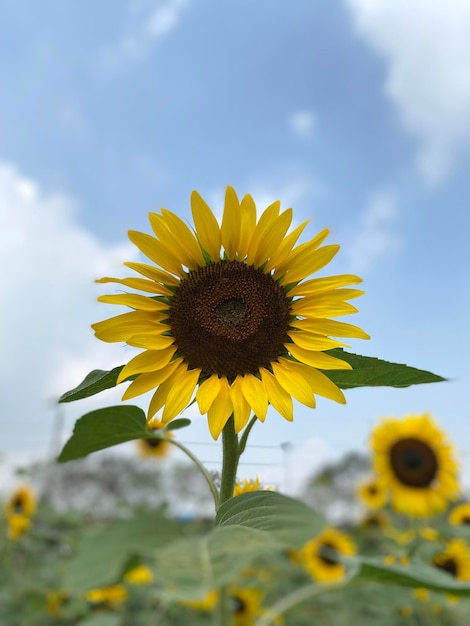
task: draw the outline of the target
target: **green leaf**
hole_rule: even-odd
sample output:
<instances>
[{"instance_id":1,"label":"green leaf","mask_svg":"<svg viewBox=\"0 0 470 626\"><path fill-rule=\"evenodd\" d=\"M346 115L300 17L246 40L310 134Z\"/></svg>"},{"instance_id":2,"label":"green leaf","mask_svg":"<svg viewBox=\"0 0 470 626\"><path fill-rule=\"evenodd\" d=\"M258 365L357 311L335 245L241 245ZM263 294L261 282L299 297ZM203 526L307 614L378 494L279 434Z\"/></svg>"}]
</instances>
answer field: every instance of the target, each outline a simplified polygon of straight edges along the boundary
<instances>
[{"instance_id":1,"label":"green leaf","mask_svg":"<svg viewBox=\"0 0 470 626\"><path fill-rule=\"evenodd\" d=\"M102 391L116 386L118 376L124 366L119 366L109 371L99 370L94 370L88 374L82 382L78 386L71 390L64 393L59 399L59 403L69 402L89 397L99 393Z\"/></svg>"},{"instance_id":2,"label":"green leaf","mask_svg":"<svg viewBox=\"0 0 470 626\"><path fill-rule=\"evenodd\" d=\"M406 365L388 362L374 357L362 356L347 352L340 348L332 350L326 352L330 355L348 362L352 366L353 370L327 370L322 372L339 387L345 389L367 386L385 386L401 388L417 384L439 382L447 380L440 376L424 370L420 370Z\"/></svg>"},{"instance_id":3,"label":"green leaf","mask_svg":"<svg viewBox=\"0 0 470 626\"><path fill-rule=\"evenodd\" d=\"M84 620L80 621L80 626L118 626L122 623L120 614L105 613L100 615L93 615L89 617Z\"/></svg>"},{"instance_id":4,"label":"green leaf","mask_svg":"<svg viewBox=\"0 0 470 626\"><path fill-rule=\"evenodd\" d=\"M226 527L217 527L203 537L191 537L179 540L158 550L154 570L155 577L162 587L161 593L169 600L199 598L209 591L223 586L234 581L240 571L260 557L282 551L283 547L271 533L241 526L228 526Z\"/></svg>"},{"instance_id":5,"label":"green leaf","mask_svg":"<svg viewBox=\"0 0 470 626\"><path fill-rule=\"evenodd\" d=\"M170 422L167 424L165 429L168 431L180 429L188 426L191 424L191 420L190 420L186 418L178 418L180 419L175 419Z\"/></svg>"},{"instance_id":6,"label":"green leaf","mask_svg":"<svg viewBox=\"0 0 470 626\"><path fill-rule=\"evenodd\" d=\"M150 552L173 541L182 535L181 527L175 522L164 517L160 514L153 513L142 515L132 520L122 520L86 531L78 546L76 555L68 561L63 582L63 589L77 595L92 589L118 583L125 569L126 564L131 556L136 555L147 558Z\"/></svg>"},{"instance_id":7,"label":"green leaf","mask_svg":"<svg viewBox=\"0 0 470 626\"><path fill-rule=\"evenodd\" d=\"M358 567L357 572L354 577L357 580L362 580L390 585L392 584L411 588L424 587L432 590L451 593L460 596L470 596L470 585L461 583L450 575L432 566L425 563L411 563L405 566L391 565L387 565L377 559L362 557L357 557L350 560L356 562Z\"/></svg>"},{"instance_id":8,"label":"green leaf","mask_svg":"<svg viewBox=\"0 0 470 626\"><path fill-rule=\"evenodd\" d=\"M146 418L142 409L136 406L124 405L119 405L100 409L90 412L77 420L72 436L65 445L58 459L59 462L65 462L85 456L90 453L132 440L153 437L151 431L146 430Z\"/></svg>"},{"instance_id":9,"label":"green leaf","mask_svg":"<svg viewBox=\"0 0 470 626\"><path fill-rule=\"evenodd\" d=\"M222 504L217 513L216 522L217 526L227 526L238 525L264 531L268 531L273 538L289 547L298 548L321 532L325 524L324 518L317 512L298 500L270 491L259 491L246 493L231 499Z\"/></svg>"}]
</instances>

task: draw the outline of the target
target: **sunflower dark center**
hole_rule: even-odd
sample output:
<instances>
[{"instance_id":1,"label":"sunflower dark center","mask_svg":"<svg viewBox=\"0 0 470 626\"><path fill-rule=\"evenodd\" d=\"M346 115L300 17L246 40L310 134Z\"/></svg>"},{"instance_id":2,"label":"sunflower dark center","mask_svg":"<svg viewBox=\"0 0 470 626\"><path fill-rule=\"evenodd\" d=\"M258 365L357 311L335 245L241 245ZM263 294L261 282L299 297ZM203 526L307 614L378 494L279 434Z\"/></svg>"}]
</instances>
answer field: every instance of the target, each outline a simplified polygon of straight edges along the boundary
<instances>
[{"instance_id":1,"label":"sunflower dark center","mask_svg":"<svg viewBox=\"0 0 470 626\"><path fill-rule=\"evenodd\" d=\"M393 445L390 451L390 460L393 471L400 482L407 486L419 488L425 488L430 486L436 476L439 468L437 456L431 447L419 439L413 438L407 438L399 441Z\"/></svg>"},{"instance_id":2,"label":"sunflower dark center","mask_svg":"<svg viewBox=\"0 0 470 626\"><path fill-rule=\"evenodd\" d=\"M377 495L378 491L377 487L372 485L368 487L369 493L371 496Z\"/></svg>"},{"instance_id":3,"label":"sunflower dark center","mask_svg":"<svg viewBox=\"0 0 470 626\"><path fill-rule=\"evenodd\" d=\"M337 565L339 560L338 557L338 552L334 545L327 543L323 543L319 548L317 553L319 558L321 559L324 564L330 566Z\"/></svg>"},{"instance_id":4,"label":"sunflower dark center","mask_svg":"<svg viewBox=\"0 0 470 626\"><path fill-rule=\"evenodd\" d=\"M249 373L256 373L260 367L269 367L270 363L285 352L285 345L289 340L287 333L290 319L290 303L283 288L268 274L242 262L221 260L192 271L180 283L171 301L168 320L179 353L192 368L199 368L205 376L216 374L230 378Z\"/></svg>"},{"instance_id":5,"label":"sunflower dark center","mask_svg":"<svg viewBox=\"0 0 470 626\"><path fill-rule=\"evenodd\" d=\"M145 439L145 443L147 446L148 447L154 449L158 448L162 443L164 441L160 438L152 438L148 439Z\"/></svg>"},{"instance_id":6,"label":"sunflower dark center","mask_svg":"<svg viewBox=\"0 0 470 626\"><path fill-rule=\"evenodd\" d=\"M455 560L451 558L439 559L439 558L434 560L433 564L438 568L450 574L454 577L458 576L457 575L457 564Z\"/></svg>"},{"instance_id":7,"label":"sunflower dark center","mask_svg":"<svg viewBox=\"0 0 470 626\"><path fill-rule=\"evenodd\" d=\"M12 507L14 511L18 513L22 512L24 508L24 504L23 499L21 496L16 496L12 503Z\"/></svg>"},{"instance_id":8,"label":"sunflower dark center","mask_svg":"<svg viewBox=\"0 0 470 626\"><path fill-rule=\"evenodd\" d=\"M462 517L461 522L461 524L466 525L470 525L470 516L466 515L467 516Z\"/></svg>"},{"instance_id":9,"label":"sunflower dark center","mask_svg":"<svg viewBox=\"0 0 470 626\"><path fill-rule=\"evenodd\" d=\"M235 614L239 614L243 613L246 607L245 604L242 599L237 596L232 596L231 600L232 602L232 612Z\"/></svg>"}]
</instances>

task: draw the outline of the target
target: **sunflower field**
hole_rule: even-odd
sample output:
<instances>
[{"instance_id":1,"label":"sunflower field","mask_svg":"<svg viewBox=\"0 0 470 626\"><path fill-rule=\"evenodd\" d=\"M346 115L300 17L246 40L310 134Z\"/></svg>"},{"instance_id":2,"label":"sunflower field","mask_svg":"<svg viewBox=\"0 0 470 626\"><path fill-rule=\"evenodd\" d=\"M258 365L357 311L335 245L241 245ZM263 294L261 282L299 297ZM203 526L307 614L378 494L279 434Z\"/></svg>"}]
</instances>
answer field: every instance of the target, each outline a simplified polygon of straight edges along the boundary
<instances>
[{"instance_id":1,"label":"sunflower field","mask_svg":"<svg viewBox=\"0 0 470 626\"><path fill-rule=\"evenodd\" d=\"M196 190L191 197L193 227L168 210L149 214L152 235L130 230L129 238L146 259L125 264L135 274L127 278L100 277L97 283L118 285L125 291L99 296L100 303L125 307L125 312L92 324L99 341L122 343L137 351L128 362L110 371L93 370L78 386L62 395L60 403L77 401L122 384L124 401L153 392L147 408L125 404L93 410L80 417L57 462L68 463L125 442L136 441L143 459L162 459L173 445L186 455L202 479L213 508L208 518L182 522L163 506L130 507L120 516L115 510L98 520L70 508L59 512L26 484L20 485L4 502L1 554L0 626L178 626L231 626L384 624L466 624L470 592L470 503L466 503L459 481L459 464L453 444L430 413L384 418L371 430L369 472L354 488L357 515L350 511L335 523L323 509L263 486L257 478L240 477L239 464L254 426L266 420L269 406L289 422L294 418L294 400L314 410L317 396L345 404L345 390L360 387L399 387L443 381L441 376L411 367L349 352L343 340L369 339L367 331L338 319L359 310L349 302L363 296L358 275L318 275L340 250L338 244L324 244L329 234L327 228L298 244L307 222L292 228L293 213L275 201L259 214L249 193L239 199L233 187L227 187L221 223ZM213 440L221 443L221 474L216 477L179 437L191 423L182 413L193 403L204 417Z\"/></svg>"}]
</instances>

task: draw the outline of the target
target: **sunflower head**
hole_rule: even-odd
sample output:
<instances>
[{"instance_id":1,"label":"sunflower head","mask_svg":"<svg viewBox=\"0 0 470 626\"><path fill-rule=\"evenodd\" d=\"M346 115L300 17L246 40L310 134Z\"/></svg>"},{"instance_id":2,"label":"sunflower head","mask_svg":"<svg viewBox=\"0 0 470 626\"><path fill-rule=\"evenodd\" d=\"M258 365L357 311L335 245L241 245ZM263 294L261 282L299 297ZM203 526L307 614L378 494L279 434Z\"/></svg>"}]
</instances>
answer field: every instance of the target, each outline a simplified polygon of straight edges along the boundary
<instances>
[{"instance_id":1,"label":"sunflower head","mask_svg":"<svg viewBox=\"0 0 470 626\"><path fill-rule=\"evenodd\" d=\"M193 600L187 600L181 601L181 604L193 610L197 611L201 611L211 613L213 612L219 600L219 592L215 590L209 590L203 597L199 599Z\"/></svg>"},{"instance_id":2,"label":"sunflower head","mask_svg":"<svg viewBox=\"0 0 470 626\"><path fill-rule=\"evenodd\" d=\"M466 502L459 505L453 508L449 515L448 520L450 524L458 526L470 526L470 503Z\"/></svg>"},{"instance_id":3,"label":"sunflower head","mask_svg":"<svg viewBox=\"0 0 470 626\"><path fill-rule=\"evenodd\" d=\"M19 513L13 513L8 515L7 516L7 538L13 541L16 541L23 535L28 531L31 525L31 520L29 516Z\"/></svg>"},{"instance_id":4,"label":"sunflower head","mask_svg":"<svg viewBox=\"0 0 470 626\"><path fill-rule=\"evenodd\" d=\"M15 490L7 501L5 507L5 512L7 516L16 514L31 517L34 513L36 509L36 498L32 489L26 485L22 485Z\"/></svg>"},{"instance_id":5,"label":"sunflower head","mask_svg":"<svg viewBox=\"0 0 470 626\"><path fill-rule=\"evenodd\" d=\"M242 494L262 490L267 491L271 491L275 490L271 487L264 487L260 486L259 478L249 480L245 480L236 483L233 494L234 497L238 496Z\"/></svg>"},{"instance_id":6,"label":"sunflower head","mask_svg":"<svg viewBox=\"0 0 470 626\"><path fill-rule=\"evenodd\" d=\"M418 516L427 516L444 510L450 501L458 495L459 485L457 474L458 467L453 447L448 442L445 434L431 418L428 414L407 416L403 419L386 418L373 430L370 442L374 457L374 468L390 494L393 507L400 512Z\"/></svg>"},{"instance_id":7,"label":"sunflower head","mask_svg":"<svg viewBox=\"0 0 470 626\"><path fill-rule=\"evenodd\" d=\"M369 511L365 516L360 523L361 527L371 531L378 530L382 530L389 527L390 523L389 519L385 514L380 511Z\"/></svg>"},{"instance_id":8,"label":"sunflower head","mask_svg":"<svg viewBox=\"0 0 470 626\"><path fill-rule=\"evenodd\" d=\"M342 556L351 556L355 554L356 548L351 539L346 535L329 526L319 535L305 544L300 552L301 558L304 566L314 580L323 583L338 581L345 577L345 567L341 559Z\"/></svg>"},{"instance_id":9,"label":"sunflower head","mask_svg":"<svg viewBox=\"0 0 470 626\"><path fill-rule=\"evenodd\" d=\"M234 626L250 626L253 624L256 617L260 612L261 602L264 594L261 590L252 588L235 588L230 591L230 597L231 609L234 620Z\"/></svg>"},{"instance_id":10,"label":"sunflower head","mask_svg":"<svg viewBox=\"0 0 470 626\"><path fill-rule=\"evenodd\" d=\"M92 589L85 593L85 600L93 606L108 607L114 607L119 605L126 601L128 597L128 593L125 587L119 584L117 585Z\"/></svg>"},{"instance_id":11,"label":"sunflower head","mask_svg":"<svg viewBox=\"0 0 470 626\"><path fill-rule=\"evenodd\" d=\"M124 576L124 581L131 585L147 585L152 583L154 579L153 572L148 566L141 564L127 571Z\"/></svg>"},{"instance_id":12,"label":"sunflower head","mask_svg":"<svg viewBox=\"0 0 470 626\"><path fill-rule=\"evenodd\" d=\"M448 544L446 549L442 552L435 555L432 561L432 565L449 574L460 581L466 581L470 580L470 552L468 547L464 541L459 539L453 539Z\"/></svg>"},{"instance_id":13,"label":"sunflower head","mask_svg":"<svg viewBox=\"0 0 470 626\"><path fill-rule=\"evenodd\" d=\"M172 444L167 439L175 436L170 432L165 432L165 437L164 439L158 431L162 431L166 426L154 418L147 423L147 430L156 436L150 438L138 439L136 442L139 455L143 458L161 459L167 456L170 451Z\"/></svg>"},{"instance_id":14,"label":"sunflower head","mask_svg":"<svg viewBox=\"0 0 470 626\"><path fill-rule=\"evenodd\" d=\"M377 476L372 476L360 484L357 489L357 495L359 500L365 505L370 508L376 509L382 507L386 504L388 496L385 486L381 480Z\"/></svg>"},{"instance_id":15,"label":"sunflower head","mask_svg":"<svg viewBox=\"0 0 470 626\"><path fill-rule=\"evenodd\" d=\"M129 238L152 263L125 263L141 276L122 279L106 277L97 282L114 283L146 294L130 292L100 296L101 302L130 307L131 311L93 325L97 337L107 342L123 342L141 350L121 371L118 382L134 377L122 398L126 400L154 389L148 412L149 419L162 409L162 422L167 423L184 410L195 396L201 414L207 414L211 434L216 439L232 414L237 433L247 424L252 411L264 422L269 404L288 420L293 420L293 398L313 409L316 394L344 403L344 394L322 371L332 369L350 369L350 364L325 352L343 345L337 337L369 338L357 326L330 319L358 311L348 301L364 293L348 286L358 284L362 280L353 275L308 278L324 267L338 251L338 245L322 245L329 232L325 229L308 241L296 245L307 221L289 232L292 219L292 209L281 212L279 201L272 204L257 218L254 200L247 194L240 201L234 190L228 186L221 225L198 192L193 192L191 202L194 225L193 231L176 215L165 209L149 215L153 235L130 231Z\"/></svg>"}]
</instances>

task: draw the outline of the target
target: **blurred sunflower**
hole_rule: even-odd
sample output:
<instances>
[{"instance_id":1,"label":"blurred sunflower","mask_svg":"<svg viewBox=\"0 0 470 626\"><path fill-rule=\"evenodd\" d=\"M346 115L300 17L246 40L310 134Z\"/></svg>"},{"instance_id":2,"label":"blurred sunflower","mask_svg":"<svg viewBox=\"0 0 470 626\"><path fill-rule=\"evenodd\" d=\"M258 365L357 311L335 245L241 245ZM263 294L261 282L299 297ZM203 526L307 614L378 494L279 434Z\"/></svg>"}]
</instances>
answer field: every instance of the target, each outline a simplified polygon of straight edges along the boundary
<instances>
[{"instance_id":1,"label":"blurred sunflower","mask_svg":"<svg viewBox=\"0 0 470 626\"><path fill-rule=\"evenodd\" d=\"M235 497L240 495L244 493L247 493L261 490L268 491L273 491L273 488L269 487L261 487L260 484L259 478L251 480L245 480L241 482L237 482L234 488L233 496Z\"/></svg>"},{"instance_id":2,"label":"blurred sunflower","mask_svg":"<svg viewBox=\"0 0 470 626\"><path fill-rule=\"evenodd\" d=\"M187 600L181 601L181 604L190 608L197 611L201 611L211 613L213 612L217 603L219 599L219 592L216 590L209 590L203 597L199 599L193 600Z\"/></svg>"},{"instance_id":3,"label":"blurred sunflower","mask_svg":"<svg viewBox=\"0 0 470 626\"><path fill-rule=\"evenodd\" d=\"M36 509L36 500L35 495L32 489L25 485L24 485L17 488L6 502L5 509L6 516L13 515L22 515L30 518L34 513Z\"/></svg>"},{"instance_id":4,"label":"blurred sunflower","mask_svg":"<svg viewBox=\"0 0 470 626\"><path fill-rule=\"evenodd\" d=\"M448 573L461 582L470 580L470 552L465 542L460 539L452 539L449 543L446 549L442 552L433 557L432 563L434 566Z\"/></svg>"},{"instance_id":5,"label":"blurred sunflower","mask_svg":"<svg viewBox=\"0 0 470 626\"><path fill-rule=\"evenodd\" d=\"M233 615L233 626L253 626L256 615L259 615L261 608L261 603L264 593L258 589L249 589L235 588L230 591L231 610Z\"/></svg>"},{"instance_id":6,"label":"blurred sunflower","mask_svg":"<svg viewBox=\"0 0 470 626\"><path fill-rule=\"evenodd\" d=\"M125 587L119 584L117 585L92 589L85 593L85 600L94 606L100 605L98 606L114 607L126 601L128 597L128 593Z\"/></svg>"},{"instance_id":7,"label":"blurred sunflower","mask_svg":"<svg viewBox=\"0 0 470 626\"><path fill-rule=\"evenodd\" d=\"M449 523L453 525L470 525L470 503L463 503L453 508L448 518Z\"/></svg>"},{"instance_id":8,"label":"blurred sunflower","mask_svg":"<svg viewBox=\"0 0 470 626\"><path fill-rule=\"evenodd\" d=\"M152 583L154 579L153 572L148 566L141 564L127 571L124 576L124 581L131 585L147 585Z\"/></svg>"},{"instance_id":9,"label":"blurred sunflower","mask_svg":"<svg viewBox=\"0 0 470 626\"><path fill-rule=\"evenodd\" d=\"M358 486L357 491L357 495L360 501L369 508L381 508L386 504L388 495L385 487L382 481L377 477L370 477Z\"/></svg>"},{"instance_id":10,"label":"blurred sunflower","mask_svg":"<svg viewBox=\"0 0 470 626\"><path fill-rule=\"evenodd\" d=\"M390 526L390 520L385 514L380 511L371 511L364 516L360 523L361 527L370 530L381 530L385 529Z\"/></svg>"},{"instance_id":11,"label":"blurred sunflower","mask_svg":"<svg viewBox=\"0 0 470 626\"><path fill-rule=\"evenodd\" d=\"M155 434L155 437L136 440L139 455L144 458L163 458L169 454L172 444L157 433L165 428L165 424L163 424L154 418L149 421L147 425L147 430ZM165 438L174 438L173 432L165 432Z\"/></svg>"},{"instance_id":12,"label":"blurred sunflower","mask_svg":"<svg viewBox=\"0 0 470 626\"><path fill-rule=\"evenodd\" d=\"M302 563L313 579L319 582L324 583L332 582L341 580L345 574L345 567L341 560L341 556L353 556L356 552L356 547L350 538L344 534L331 527L327 527L322 533L304 545L300 552Z\"/></svg>"},{"instance_id":13,"label":"blurred sunflower","mask_svg":"<svg viewBox=\"0 0 470 626\"><path fill-rule=\"evenodd\" d=\"M458 467L453 446L449 443L445 434L428 414L407 416L403 419L385 418L372 431L370 443L374 456L374 469L390 492L392 505L397 511L417 516L427 516L444 510L450 501L458 495L459 487L457 476Z\"/></svg>"},{"instance_id":14,"label":"blurred sunflower","mask_svg":"<svg viewBox=\"0 0 470 626\"><path fill-rule=\"evenodd\" d=\"M92 325L97 337L106 342L124 342L143 351L129 361L119 374L118 383L136 376L122 397L126 400L155 389L148 411L149 419L163 408L162 421L167 424L184 409L195 395L201 414L207 414L210 433L216 439L233 413L236 433L246 425L252 411L264 422L269 403L287 420L293 420L293 398L310 407L315 408L315 393L344 404L344 394L321 370L351 369L349 363L324 352L345 345L332 337L369 338L359 327L330 319L358 311L347 301L362 295L363 291L344 287L361 283L356 275L341 275L304 280L328 264L339 249L338 245L320 246L329 234L326 228L309 241L295 246L307 223L303 223L287 235L292 219L292 209L280 213L280 201L272 203L257 220L255 203L249 194L240 201L232 188L227 186L223 216L220 227L210 208L195 190L191 202L195 233L177 215L165 209L148 215L155 236L129 230L129 238L154 264L127 262L127 266L143 276L123 279L105 277L96 282L118 284L147 294L125 293L100 296L101 302L126 306L134 310Z\"/></svg>"}]
</instances>

